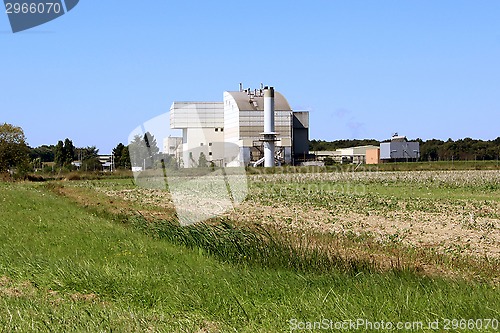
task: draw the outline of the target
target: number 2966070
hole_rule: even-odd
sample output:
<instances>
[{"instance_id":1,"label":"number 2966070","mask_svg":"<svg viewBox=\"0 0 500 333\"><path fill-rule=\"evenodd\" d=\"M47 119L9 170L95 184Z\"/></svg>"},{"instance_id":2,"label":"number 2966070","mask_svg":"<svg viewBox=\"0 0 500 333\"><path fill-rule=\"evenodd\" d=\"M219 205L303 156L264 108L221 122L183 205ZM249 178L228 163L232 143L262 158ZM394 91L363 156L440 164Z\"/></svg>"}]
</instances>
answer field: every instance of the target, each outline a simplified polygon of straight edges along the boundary
<instances>
[{"instance_id":1,"label":"number 2966070","mask_svg":"<svg viewBox=\"0 0 500 333\"><path fill-rule=\"evenodd\" d=\"M10 3L5 3L6 9L6 14L59 14L63 10L60 3L49 2L41 3L23 3L14 2Z\"/></svg>"}]
</instances>

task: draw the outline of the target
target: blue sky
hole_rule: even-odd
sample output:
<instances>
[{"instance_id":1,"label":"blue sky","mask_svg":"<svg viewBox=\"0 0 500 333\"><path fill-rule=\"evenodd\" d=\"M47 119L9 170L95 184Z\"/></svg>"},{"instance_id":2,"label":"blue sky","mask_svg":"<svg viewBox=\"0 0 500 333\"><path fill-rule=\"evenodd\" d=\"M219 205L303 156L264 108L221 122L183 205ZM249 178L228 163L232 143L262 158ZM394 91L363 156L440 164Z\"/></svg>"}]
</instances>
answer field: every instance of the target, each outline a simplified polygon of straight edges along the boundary
<instances>
[{"instance_id":1,"label":"blue sky","mask_svg":"<svg viewBox=\"0 0 500 333\"><path fill-rule=\"evenodd\" d=\"M6 14L0 12L0 122L8 122L22 127L31 146L51 144L68 137L78 146L96 145L102 153L108 153L119 142L126 142L130 132L144 122L168 111L172 101L220 101L224 90L237 90L240 81L246 87L257 88L261 82L273 86L285 95L294 109L310 110L310 138L327 140L361 138L387 139L394 131L412 138L467 138L493 139L500 136L500 1L322 1L302 2L280 1L150 1L146 2L81 0L77 7L58 19L25 32L12 34Z\"/></svg>"}]
</instances>

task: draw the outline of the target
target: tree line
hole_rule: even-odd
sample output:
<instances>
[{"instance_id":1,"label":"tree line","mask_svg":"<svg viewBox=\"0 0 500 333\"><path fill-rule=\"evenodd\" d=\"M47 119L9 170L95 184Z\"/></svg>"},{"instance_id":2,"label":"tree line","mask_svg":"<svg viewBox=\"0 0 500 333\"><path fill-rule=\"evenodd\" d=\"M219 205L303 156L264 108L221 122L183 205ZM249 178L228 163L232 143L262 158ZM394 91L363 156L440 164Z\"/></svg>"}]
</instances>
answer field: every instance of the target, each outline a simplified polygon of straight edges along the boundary
<instances>
[{"instance_id":1,"label":"tree line","mask_svg":"<svg viewBox=\"0 0 500 333\"><path fill-rule=\"evenodd\" d=\"M337 140L333 141L317 140L314 139L309 141L309 151L334 151L338 149L369 145L378 145L381 143L378 141L373 139L369 139Z\"/></svg>"},{"instance_id":2,"label":"tree line","mask_svg":"<svg viewBox=\"0 0 500 333\"><path fill-rule=\"evenodd\" d=\"M24 132L21 127L5 123L0 125L0 173L15 170L20 173L24 173L45 168L74 170L101 171L102 165L99 159L99 151L95 146L81 147L75 147L72 141L68 138L59 141L54 145L44 145L34 148L28 146ZM451 160L495 160L500 159L500 136L493 140L482 140L467 138L456 140L449 139L446 141L435 139L428 140L416 139L420 144L420 160L428 161ZM114 163L114 168L131 170L132 165L148 169L165 166L172 167L178 167L174 158L160 153L155 137L148 132L142 136L137 134L129 145L119 143L112 151ZM309 141L309 147L311 151L329 150L367 145L380 145L380 141L374 139L326 141L313 139ZM205 155L200 155L198 165L203 166L208 165Z\"/></svg>"},{"instance_id":3,"label":"tree line","mask_svg":"<svg viewBox=\"0 0 500 333\"><path fill-rule=\"evenodd\" d=\"M23 174L42 169L46 171L65 170L69 171L78 169L89 171L102 171L103 166L99 158L99 150L96 146L80 147L76 147L69 138L59 141L54 145L43 145L35 148L31 147L27 144L25 135L22 128L8 123L0 124L0 173L6 172ZM121 169L130 170L132 166L129 147L134 146L146 146L151 155L147 157L157 159L157 155L160 155L156 140L153 135L148 132L143 137L137 136L130 145L125 145L121 142L112 150L113 160L113 165L115 169ZM141 151L139 148L134 151Z\"/></svg>"},{"instance_id":4,"label":"tree line","mask_svg":"<svg viewBox=\"0 0 500 333\"><path fill-rule=\"evenodd\" d=\"M431 161L446 160L496 160L500 158L500 136L495 139L486 141L469 138L461 139L454 141L451 139L444 141L435 139L424 141L417 139L420 143L421 160Z\"/></svg>"},{"instance_id":5,"label":"tree line","mask_svg":"<svg viewBox=\"0 0 500 333\"><path fill-rule=\"evenodd\" d=\"M2 124L0 128L0 173L13 170L20 171L24 173L41 170L46 172L50 172L62 170L67 171L77 170L90 171L103 171L103 166L99 157L99 150L96 146L76 147L71 139L67 138L59 141L54 145L44 145L33 148L28 146L22 127L18 127L8 124ZM132 170L132 165L144 169L161 168L165 167L172 168L179 168L178 163L174 157L161 153L156 138L149 131L142 135L136 135L128 145L119 142L112 152L114 169ZM198 167L208 167L206 156L202 153L199 158Z\"/></svg>"},{"instance_id":6,"label":"tree line","mask_svg":"<svg viewBox=\"0 0 500 333\"><path fill-rule=\"evenodd\" d=\"M67 169L69 170L77 168L87 171L95 171L102 170L102 165L99 159L99 150L94 146L83 147L79 148L74 146L73 142L68 138L60 141L55 145L44 145L34 148L29 148L29 158L36 167L49 163L53 164L56 168ZM160 152L156 139L151 133L148 132L142 136L137 135L129 145L118 143L116 147L112 149L113 163L113 167L116 169L130 170L133 165L149 168L153 167L165 158Z\"/></svg>"},{"instance_id":7,"label":"tree line","mask_svg":"<svg viewBox=\"0 0 500 333\"><path fill-rule=\"evenodd\" d=\"M57 168L70 170L77 169L88 171L98 171L102 170L102 164L99 158L99 150L95 146L81 147L75 147L71 139L67 138L65 140L61 140L55 145L44 145L34 148L29 148L29 158L32 162L35 168L40 168L44 165L50 164ZM119 143L112 151L114 166L117 169L131 169L129 150L123 143Z\"/></svg>"},{"instance_id":8,"label":"tree line","mask_svg":"<svg viewBox=\"0 0 500 333\"><path fill-rule=\"evenodd\" d=\"M63 169L68 171L78 169L89 171L98 171L102 170L102 165L99 159L99 150L95 146L81 147L75 147L72 141L68 137L64 140L60 140L56 145L44 145L34 148L29 147L29 152L28 157L32 164L34 169L38 170L43 168L48 169Z\"/></svg>"},{"instance_id":9,"label":"tree line","mask_svg":"<svg viewBox=\"0 0 500 333\"><path fill-rule=\"evenodd\" d=\"M461 139L454 141L451 138L445 141L436 139L427 140L425 141L419 138L410 141L416 141L420 143L420 160L427 161L467 160L496 160L500 158L500 136L493 140L483 140L468 138ZM337 140L333 141L315 140L314 139L309 142L310 151L318 151L333 150L358 146L369 145L380 145L381 141L373 139L351 140ZM390 141L386 139L384 142Z\"/></svg>"}]
</instances>

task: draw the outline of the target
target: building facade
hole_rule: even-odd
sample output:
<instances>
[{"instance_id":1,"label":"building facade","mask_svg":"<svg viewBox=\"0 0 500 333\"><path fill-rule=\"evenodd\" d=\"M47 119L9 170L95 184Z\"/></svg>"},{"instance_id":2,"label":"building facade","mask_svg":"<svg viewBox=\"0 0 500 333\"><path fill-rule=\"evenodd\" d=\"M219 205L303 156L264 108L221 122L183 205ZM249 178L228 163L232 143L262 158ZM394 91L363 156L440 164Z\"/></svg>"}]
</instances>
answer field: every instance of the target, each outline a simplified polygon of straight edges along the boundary
<instances>
[{"instance_id":1,"label":"building facade","mask_svg":"<svg viewBox=\"0 0 500 333\"><path fill-rule=\"evenodd\" d=\"M366 152L366 164L379 164L380 162L380 148L376 147L378 148L367 149Z\"/></svg>"},{"instance_id":2,"label":"building facade","mask_svg":"<svg viewBox=\"0 0 500 333\"><path fill-rule=\"evenodd\" d=\"M203 155L209 163L219 166L238 167L259 164L263 156L264 104L264 98L263 89L244 90L238 91L227 91L223 93L223 102L174 102L170 109L170 126L174 129L182 129L182 144L177 147L175 153L179 160L182 167L194 167L199 165ZM308 154L309 113L306 111L294 112L285 97L278 92L274 94L274 121L276 136L275 149L275 157L276 165L293 164L295 156L300 156ZM169 144L168 154L173 153ZM170 142L174 142L175 138L169 138Z\"/></svg>"},{"instance_id":3,"label":"building facade","mask_svg":"<svg viewBox=\"0 0 500 333\"><path fill-rule=\"evenodd\" d=\"M419 142L409 142L406 137L395 134L392 138L390 142L384 142L380 144L380 159L382 162L399 161L401 162L406 161L416 161L420 158L420 153Z\"/></svg>"}]
</instances>

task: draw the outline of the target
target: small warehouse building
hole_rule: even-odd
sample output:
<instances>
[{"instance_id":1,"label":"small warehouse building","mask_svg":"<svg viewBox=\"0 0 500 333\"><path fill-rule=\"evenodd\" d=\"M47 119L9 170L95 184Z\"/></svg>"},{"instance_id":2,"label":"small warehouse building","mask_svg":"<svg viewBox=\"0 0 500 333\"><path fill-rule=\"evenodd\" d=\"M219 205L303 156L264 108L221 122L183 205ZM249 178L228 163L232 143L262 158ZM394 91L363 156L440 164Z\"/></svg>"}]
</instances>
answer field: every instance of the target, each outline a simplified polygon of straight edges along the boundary
<instances>
[{"instance_id":1,"label":"small warehouse building","mask_svg":"<svg viewBox=\"0 0 500 333\"><path fill-rule=\"evenodd\" d=\"M344 164L349 163L357 164L361 164L366 163L366 154L368 150L374 149L378 149L378 146L370 145L360 146L347 148L337 149L334 153L334 161Z\"/></svg>"},{"instance_id":2,"label":"small warehouse building","mask_svg":"<svg viewBox=\"0 0 500 333\"><path fill-rule=\"evenodd\" d=\"M380 158L381 162L402 162L417 161L420 156L420 151L419 142L409 142L405 136L400 136L396 133L389 142L384 142L380 144Z\"/></svg>"},{"instance_id":3,"label":"small warehouse building","mask_svg":"<svg viewBox=\"0 0 500 333\"><path fill-rule=\"evenodd\" d=\"M329 159L333 160L335 163L350 164L359 164L368 163L368 153L374 151L379 151L379 147L374 145L367 145L363 146L359 146L346 148L341 148L334 151L313 151L312 153L316 156L316 160L321 161L325 161Z\"/></svg>"}]
</instances>

